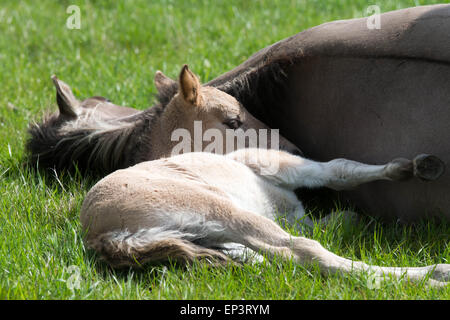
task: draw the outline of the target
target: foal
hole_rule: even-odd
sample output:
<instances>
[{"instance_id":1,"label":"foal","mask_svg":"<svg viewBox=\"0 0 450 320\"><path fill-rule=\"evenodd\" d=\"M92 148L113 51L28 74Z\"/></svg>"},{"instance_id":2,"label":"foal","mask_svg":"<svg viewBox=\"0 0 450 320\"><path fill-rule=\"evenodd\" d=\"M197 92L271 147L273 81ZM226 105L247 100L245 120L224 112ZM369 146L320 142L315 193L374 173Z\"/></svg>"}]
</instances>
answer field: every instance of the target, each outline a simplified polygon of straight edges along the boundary
<instances>
[{"instance_id":1,"label":"foal","mask_svg":"<svg viewBox=\"0 0 450 320\"><path fill-rule=\"evenodd\" d=\"M444 165L437 157L426 155L417 156L414 160L396 159L384 165L368 165L343 159L338 159L324 163L316 162L281 151L258 149L243 149L224 155L205 153L190 153L138 164L132 167L114 172L101 180L88 193L81 208L81 222L86 235L87 246L94 249L113 267L136 266L147 263L159 263L168 259L183 262L204 258L218 262L227 262L231 257L245 259L249 251L265 255L269 258L276 256L304 265L317 264L324 274L343 272L370 272L378 276L388 275L418 281L429 275L429 284L435 286L446 285L450 275L450 264L411 268L378 267L340 257L328 251L314 240L290 235L274 222L279 214L286 215L287 219L294 223L300 219L312 224L304 215L304 210L293 190L297 188L309 188L326 187L338 190L350 188L375 180L387 180L398 181L415 177L425 180L435 180L443 173Z\"/></svg>"}]
</instances>

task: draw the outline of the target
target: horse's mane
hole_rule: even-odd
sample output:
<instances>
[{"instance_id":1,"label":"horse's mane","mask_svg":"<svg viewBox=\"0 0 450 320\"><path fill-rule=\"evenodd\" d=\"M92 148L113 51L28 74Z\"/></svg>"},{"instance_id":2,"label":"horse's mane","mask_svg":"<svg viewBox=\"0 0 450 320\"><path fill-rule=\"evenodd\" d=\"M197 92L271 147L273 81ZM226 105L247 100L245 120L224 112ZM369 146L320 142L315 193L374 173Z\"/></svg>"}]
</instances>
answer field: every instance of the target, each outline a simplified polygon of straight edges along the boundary
<instances>
[{"instance_id":1,"label":"horse's mane","mask_svg":"<svg viewBox=\"0 0 450 320\"><path fill-rule=\"evenodd\" d=\"M101 174L105 174L120 168L124 168L136 163L148 160L148 156L151 152L150 130L168 104L178 91L178 83L174 84L161 89L157 97L159 103L131 117L111 120L105 120L95 117L95 113L88 114L72 122L61 123L57 113L50 114L44 117L41 122L30 125L28 130L30 137L27 142L26 146L30 155L29 162L33 164L37 163L40 168L73 169L75 163L80 171L94 170ZM276 118L271 114L277 110L272 107L282 100L286 86L286 62L271 62L256 68L252 68L227 81L208 84L235 97L256 117L267 123L270 118L272 122Z\"/></svg>"},{"instance_id":2,"label":"horse's mane","mask_svg":"<svg viewBox=\"0 0 450 320\"><path fill-rule=\"evenodd\" d=\"M227 79L219 78L212 81L208 84L233 96L254 116L260 120L274 127L280 127L274 122L278 118L276 106L286 99L287 82L288 78L287 71L294 62L287 58L274 61L268 61L248 68L244 71L233 77Z\"/></svg>"},{"instance_id":3,"label":"horse's mane","mask_svg":"<svg viewBox=\"0 0 450 320\"><path fill-rule=\"evenodd\" d=\"M288 84L288 70L295 62L295 58L287 57L281 57L276 60L270 60L258 59L256 66L252 66L232 77L218 77L205 85L214 87L231 95L237 99L250 113L258 119L276 128L281 127L276 122L279 116L276 106L283 102L287 96ZM178 83L175 83L163 89L158 97L160 104L167 104L178 91Z\"/></svg>"},{"instance_id":4,"label":"horse's mane","mask_svg":"<svg viewBox=\"0 0 450 320\"><path fill-rule=\"evenodd\" d=\"M41 168L52 168L57 170L66 169L73 169L75 164L80 171L90 170L101 174L105 174L120 168L124 168L141 161L145 161L151 150L150 131L153 126L170 100L173 93L170 89L158 96L159 103L131 117L109 120L105 120L95 116L95 111L89 113L80 117L74 121L63 123L59 120L58 113L48 114L41 122L30 125L28 130L30 137L27 142L26 147L29 153L29 163L36 164Z\"/></svg>"}]
</instances>

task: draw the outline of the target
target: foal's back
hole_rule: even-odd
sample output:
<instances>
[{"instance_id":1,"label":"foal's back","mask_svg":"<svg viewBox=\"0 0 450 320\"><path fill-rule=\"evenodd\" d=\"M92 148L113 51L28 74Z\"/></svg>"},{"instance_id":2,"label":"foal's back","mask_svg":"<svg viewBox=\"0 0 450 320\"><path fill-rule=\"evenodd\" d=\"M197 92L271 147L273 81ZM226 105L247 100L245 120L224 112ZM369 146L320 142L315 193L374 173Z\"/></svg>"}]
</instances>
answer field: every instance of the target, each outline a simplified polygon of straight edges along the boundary
<instances>
[{"instance_id":1,"label":"foal's back","mask_svg":"<svg viewBox=\"0 0 450 320\"><path fill-rule=\"evenodd\" d=\"M293 193L271 184L243 163L234 159L234 153L227 156L205 153L190 153L177 156L141 163L127 169L116 171L98 182L87 194L81 212L81 221L84 229L89 229L88 239L104 233L120 230L135 232L143 228L148 229L164 226L170 229L178 229L184 220L197 220L198 216L212 211L216 214L229 211L231 207L235 206L273 219L277 203L291 203L291 207L296 206L298 201Z\"/></svg>"}]
</instances>

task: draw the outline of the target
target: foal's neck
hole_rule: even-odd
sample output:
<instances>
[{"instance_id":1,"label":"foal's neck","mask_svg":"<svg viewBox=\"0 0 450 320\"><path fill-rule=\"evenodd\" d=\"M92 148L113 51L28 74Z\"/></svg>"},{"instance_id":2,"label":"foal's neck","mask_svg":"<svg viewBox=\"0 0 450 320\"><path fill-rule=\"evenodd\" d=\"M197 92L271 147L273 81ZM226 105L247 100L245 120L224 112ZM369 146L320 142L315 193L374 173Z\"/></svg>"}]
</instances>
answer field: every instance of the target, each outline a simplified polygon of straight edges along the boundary
<instances>
[{"instance_id":1,"label":"foal's neck","mask_svg":"<svg viewBox=\"0 0 450 320\"><path fill-rule=\"evenodd\" d=\"M167 134L162 130L161 121L164 111L164 107L160 105L157 105L144 111L136 119L134 128L131 134L134 136L130 140L130 149L134 151L130 153L134 156L133 164L145 161L158 159L166 155L165 149L168 147Z\"/></svg>"},{"instance_id":2,"label":"foal's neck","mask_svg":"<svg viewBox=\"0 0 450 320\"><path fill-rule=\"evenodd\" d=\"M160 118L164 108L158 105L134 115L124 118L116 119L109 123L110 128L104 129L102 127L96 128L91 132L89 132L83 141L88 142L85 147L84 162L88 168L92 166L92 162L96 162L93 167L98 168L105 173L109 173L119 169L123 169L141 162L157 159L161 155L158 149L161 144L158 136L160 124Z\"/></svg>"},{"instance_id":3,"label":"foal's neck","mask_svg":"<svg viewBox=\"0 0 450 320\"><path fill-rule=\"evenodd\" d=\"M159 109L152 118L152 122L148 132L149 140L148 160L149 159L153 160L171 156L172 149L179 141L172 141L172 133L177 129L184 127L183 116L180 116L180 111L172 105L168 105Z\"/></svg>"}]
</instances>

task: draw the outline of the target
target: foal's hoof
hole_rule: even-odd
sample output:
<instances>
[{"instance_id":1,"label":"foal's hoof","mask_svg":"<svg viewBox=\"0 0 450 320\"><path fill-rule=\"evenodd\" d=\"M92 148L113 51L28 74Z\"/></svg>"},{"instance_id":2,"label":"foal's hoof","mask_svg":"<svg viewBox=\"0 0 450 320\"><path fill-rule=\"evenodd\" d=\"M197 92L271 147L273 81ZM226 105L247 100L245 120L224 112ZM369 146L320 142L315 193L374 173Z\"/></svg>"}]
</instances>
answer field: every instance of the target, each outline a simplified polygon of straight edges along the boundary
<instances>
[{"instance_id":1,"label":"foal's hoof","mask_svg":"<svg viewBox=\"0 0 450 320\"><path fill-rule=\"evenodd\" d=\"M395 181L405 181L413 177L413 162L410 160L402 158L398 158L391 161L388 165L387 170L387 174L389 178Z\"/></svg>"},{"instance_id":2,"label":"foal's hoof","mask_svg":"<svg viewBox=\"0 0 450 320\"><path fill-rule=\"evenodd\" d=\"M445 170L445 166L444 162L437 157L432 155L422 154L414 158L413 162L414 166L414 176L415 176L425 181L432 181L437 179L443 174Z\"/></svg>"}]
</instances>

